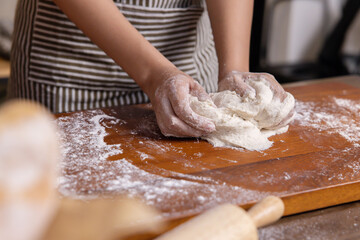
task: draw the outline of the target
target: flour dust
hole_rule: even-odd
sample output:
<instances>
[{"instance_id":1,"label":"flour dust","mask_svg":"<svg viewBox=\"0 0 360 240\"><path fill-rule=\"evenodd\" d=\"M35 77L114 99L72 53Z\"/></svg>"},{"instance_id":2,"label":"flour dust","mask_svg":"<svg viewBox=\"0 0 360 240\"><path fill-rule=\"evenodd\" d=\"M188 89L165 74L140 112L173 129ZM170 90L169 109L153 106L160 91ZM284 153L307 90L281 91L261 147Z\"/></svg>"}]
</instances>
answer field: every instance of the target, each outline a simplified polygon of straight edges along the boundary
<instances>
[{"instance_id":1,"label":"flour dust","mask_svg":"<svg viewBox=\"0 0 360 240\"><path fill-rule=\"evenodd\" d=\"M107 135L106 129L115 124L124 124L125 122L107 114L100 110L76 113L69 117L61 117L56 120L61 131L60 136L62 143L63 160L60 165L61 173L58 183L59 192L65 196L77 198L89 198L103 196L125 195L142 199L145 203L154 206L163 212L165 217L173 218L179 216L195 214L223 202L233 202L238 204L252 200L258 200L268 195L267 193L250 190L220 182L210 178L193 176L165 170L170 177L165 177L145 171L134 165L130 159L123 158L115 161L106 160L112 156L122 154L124 150L120 144L108 144L103 140ZM160 145L154 143L153 147L162 151L174 151L174 147L170 145ZM141 160L145 161L152 157L144 153L139 152ZM133 134L137 133L140 129L134 129ZM199 157L201 153L195 153Z\"/></svg>"}]
</instances>

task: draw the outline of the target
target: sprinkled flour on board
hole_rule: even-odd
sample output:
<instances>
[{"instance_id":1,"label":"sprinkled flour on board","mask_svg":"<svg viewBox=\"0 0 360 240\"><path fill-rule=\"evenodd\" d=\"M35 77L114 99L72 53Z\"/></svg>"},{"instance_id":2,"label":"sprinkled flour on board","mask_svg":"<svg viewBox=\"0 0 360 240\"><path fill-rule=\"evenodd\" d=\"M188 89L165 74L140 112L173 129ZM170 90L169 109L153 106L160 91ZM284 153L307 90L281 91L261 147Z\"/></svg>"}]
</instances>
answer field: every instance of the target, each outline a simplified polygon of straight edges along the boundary
<instances>
[{"instance_id":1,"label":"sprinkled flour on board","mask_svg":"<svg viewBox=\"0 0 360 240\"><path fill-rule=\"evenodd\" d=\"M245 182L240 186L248 186L252 182L252 189L247 189L229 184L216 178L216 174L209 176L198 176L179 173L151 165L151 161L157 161L151 152L155 152L159 154L176 153L179 159L168 159L175 165L184 169L191 169L196 168L206 172L210 165L202 165L201 161L195 161L204 156L204 153L196 152L191 154L181 147L166 141L161 141L156 130L156 120L145 117L139 120L136 126L127 132L131 134L129 141L125 141L120 144L113 144L107 139L108 134L107 130L115 126L128 124L127 122L101 110L96 110L74 113L69 116L60 117L56 121L61 131L63 159L60 165L61 173L58 183L59 192L65 196L77 198L89 198L103 196L125 195L137 197L161 210L166 217L174 218L186 215L195 214L223 202L232 202L238 204L259 200L271 193L267 192L256 191L256 186L279 186L277 192L272 191L271 194L279 195L286 191L298 191L296 183L306 178L311 182L311 178L315 179L320 178L326 181L348 180L359 175L360 160L356 146L360 145L360 121L359 123L360 100L352 100L332 97L328 97L327 101L319 102L305 102L297 101L296 108L297 114L293 126L303 126L307 128L300 128L301 137L306 138L306 130L312 133L308 136L321 135L338 135L351 145L345 148L316 153L320 162L313 163L313 168L309 167L308 173L287 170L283 172L281 179L276 179L277 173L272 172L274 168L268 168L255 174L244 172L242 176ZM284 181L294 183L292 189L280 189ZM341 167L345 173L341 175L330 171ZM217 159L237 164L232 160L218 155ZM148 164L147 171L143 170L139 164ZM356 161L344 161L344 159L359 159ZM152 137L142 137L145 132ZM131 157L138 160L136 164ZM147 148L153 150L144 152ZM123 132L116 132L121 136ZM273 159L273 165L277 160ZM336 167L325 167L331 165Z\"/></svg>"},{"instance_id":2,"label":"sprinkled flour on board","mask_svg":"<svg viewBox=\"0 0 360 240\"><path fill-rule=\"evenodd\" d=\"M330 181L338 184L338 181L349 181L358 180L360 176L360 156L359 152L360 142L360 100L352 100L330 96L320 102L307 102L297 101L295 109L297 113L293 123L294 126L298 125L304 127L298 132L301 139L306 141L310 141L312 145L328 150L312 153L312 157L317 160L315 164L319 166L314 169L316 175L320 177L322 182ZM334 136L340 136L336 140L332 140ZM310 176L316 176L313 171Z\"/></svg>"},{"instance_id":3,"label":"sprinkled flour on board","mask_svg":"<svg viewBox=\"0 0 360 240\"><path fill-rule=\"evenodd\" d=\"M124 194L142 199L146 203L152 205L165 212L165 216L171 217L196 213L222 202L232 202L239 203L251 200L257 200L267 195L265 192L260 192L229 185L212 179L208 177L199 177L168 171L169 178L147 172L132 164L130 160L124 158L114 161L107 161L108 157L120 154L124 151L120 144L109 145L103 140L107 136L106 129L112 124L124 124L124 122L106 114L100 110L75 113L70 117L61 117L56 120L59 127L62 131L61 135L63 155L63 160L61 164L61 176L58 182L58 187L61 195L79 198L88 197L96 197L101 194L110 195L119 195ZM141 161L152 157L144 153L140 153ZM166 151L171 150L160 146L160 150Z\"/></svg>"},{"instance_id":4,"label":"sprinkled flour on board","mask_svg":"<svg viewBox=\"0 0 360 240\"><path fill-rule=\"evenodd\" d=\"M325 132L328 134L339 134L346 140L352 143L356 146L359 146L360 142L360 122L357 118L360 114L360 100L352 100L333 97L329 97L328 100L321 103L309 102L304 102L298 101L296 104L296 113L295 121L301 126L305 126L313 128L320 132Z\"/></svg>"}]
</instances>

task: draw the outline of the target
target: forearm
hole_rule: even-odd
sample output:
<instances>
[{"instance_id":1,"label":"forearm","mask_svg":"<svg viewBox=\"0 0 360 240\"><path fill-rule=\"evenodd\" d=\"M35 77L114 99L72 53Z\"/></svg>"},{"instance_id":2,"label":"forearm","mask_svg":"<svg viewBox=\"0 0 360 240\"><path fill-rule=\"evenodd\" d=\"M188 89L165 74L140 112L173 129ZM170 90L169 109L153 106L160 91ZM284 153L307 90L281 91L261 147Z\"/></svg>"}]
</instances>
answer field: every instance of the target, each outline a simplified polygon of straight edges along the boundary
<instances>
[{"instance_id":1,"label":"forearm","mask_svg":"<svg viewBox=\"0 0 360 240\"><path fill-rule=\"evenodd\" d=\"M155 48L138 32L116 7L112 0L53 0L59 7L85 34L134 79L145 92L146 92L158 83L153 82L170 69L176 69L174 65L170 62Z\"/></svg>"},{"instance_id":2,"label":"forearm","mask_svg":"<svg viewBox=\"0 0 360 240\"><path fill-rule=\"evenodd\" d=\"M251 28L253 9L253 0L227 0L223 1L217 0L207 0L208 11L211 22L215 45L219 63L219 79L221 79L224 75L230 71L249 72L249 56L250 42Z\"/></svg>"}]
</instances>

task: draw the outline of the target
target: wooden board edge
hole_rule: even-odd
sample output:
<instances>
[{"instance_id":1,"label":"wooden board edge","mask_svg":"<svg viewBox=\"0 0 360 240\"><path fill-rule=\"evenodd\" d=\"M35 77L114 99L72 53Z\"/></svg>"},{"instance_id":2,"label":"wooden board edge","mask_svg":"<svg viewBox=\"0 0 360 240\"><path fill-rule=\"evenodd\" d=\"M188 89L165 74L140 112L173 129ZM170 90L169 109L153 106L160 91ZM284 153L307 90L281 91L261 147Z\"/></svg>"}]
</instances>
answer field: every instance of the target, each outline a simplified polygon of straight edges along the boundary
<instances>
[{"instance_id":1,"label":"wooden board edge","mask_svg":"<svg viewBox=\"0 0 360 240\"><path fill-rule=\"evenodd\" d=\"M319 189L308 191L298 194L283 196L279 196L283 200L285 205L285 209L284 216L287 216L319 209L346 203L357 201L360 199L360 181L358 181L321 189ZM185 216L180 218L174 219L169 219L167 231L194 217L195 216ZM244 204L238 206L248 210L256 202Z\"/></svg>"},{"instance_id":2,"label":"wooden board edge","mask_svg":"<svg viewBox=\"0 0 360 240\"><path fill-rule=\"evenodd\" d=\"M285 207L285 211L284 216L296 214L337 205L356 201L360 199L360 181L356 182L352 182L340 185L330 187L322 189L317 189L301 193L295 195L281 196L282 200L284 201Z\"/></svg>"}]
</instances>

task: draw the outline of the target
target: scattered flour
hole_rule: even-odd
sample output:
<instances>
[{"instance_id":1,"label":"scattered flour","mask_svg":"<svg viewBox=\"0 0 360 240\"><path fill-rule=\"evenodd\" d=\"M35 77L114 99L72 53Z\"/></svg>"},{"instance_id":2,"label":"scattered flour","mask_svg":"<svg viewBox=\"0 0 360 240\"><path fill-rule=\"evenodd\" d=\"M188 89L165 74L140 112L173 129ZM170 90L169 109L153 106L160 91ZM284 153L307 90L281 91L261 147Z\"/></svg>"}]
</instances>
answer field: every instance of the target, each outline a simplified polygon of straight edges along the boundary
<instances>
[{"instance_id":1,"label":"scattered flour","mask_svg":"<svg viewBox=\"0 0 360 240\"><path fill-rule=\"evenodd\" d=\"M349 181L358 180L360 176L360 154L359 150L360 144L360 100L354 100L339 98L330 96L320 102L305 102L297 101L296 106L296 115L293 123L294 127L299 126L301 127L299 132L300 138L306 141L310 141L314 145L322 149L326 143L326 151L320 151L313 154L312 158L317 159L318 168L315 169L318 176L322 176L322 182L326 181L338 183L338 181ZM332 136L340 136L344 141L329 141Z\"/></svg>"},{"instance_id":2,"label":"scattered flour","mask_svg":"<svg viewBox=\"0 0 360 240\"><path fill-rule=\"evenodd\" d=\"M360 105L359 101L356 101L347 99L337 98L333 98L334 101L338 106L343 107L349 111L355 113L360 113Z\"/></svg>"},{"instance_id":3,"label":"scattered flour","mask_svg":"<svg viewBox=\"0 0 360 240\"><path fill-rule=\"evenodd\" d=\"M121 144L111 144L106 142L107 129L126 122L100 110L75 113L55 120L62 131L60 135L62 142L63 160L60 165L61 171L61 176L58 181L58 190L65 196L80 198L89 198L101 196L126 195L140 198L146 203L154 206L163 212L165 217L172 218L198 213L215 205L224 202L232 202L238 204L258 200L268 195L268 193L236 186L217 180L216 175L206 176L195 176L183 174L160 168L149 171L143 170L130 159L124 158L128 153L124 151L134 151L139 160L150 161L153 157L133 147L131 141ZM271 167L253 174L245 172L242 177L246 180L247 186L265 186L269 187L280 186L276 191L270 194L281 195L283 190L287 193L299 190L296 183L308 179L308 181L328 181L349 180L360 177L360 161L358 148L360 141L360 123L359 118L360 100L355 101L341 98L330 97L325 102L297 102L295 120L292 124L295 131L297 126L306 126L306 131L312 131L322 136L338 134L350 144L348 148L334 149L328 151L313 153L319 161L313 163L309 162L309 170L305 172L285 170L281 179L275 179L277 168ZM154 131L155 120L144 119L139 121L139 126L131 131L137 144L154 149L161 154L171 152L175 152L183 157L180 162L174 162L177 166L193 168L197 167L207 171L205 165L195 166L200 163L193 160L197 157L202 157L202 153L187 155L185 150L166 141L157 140L158 133ZM285 181L294 183L292 188L281 190L281 184ZM141 134L145 131L155 138L146 138ZM344 169L342 176L334 171L338 168ZM116 161L108 161L108 157L115 157ZM276 158L270 164L277 164Z\"/></svg>"},{"instance_id":4,"label":"scattered flour","mask_svg":"<svg viewBox=\"0 0 360 240\"><path fill-rule=\"evenodd\" d=\"M333 97L330 97L321 103L309 102L304 102L298 101L296 105L296 111L295 122L301 126L311 127L317 131L329 134L338 134L344 138L347 141L357 146L360 146L360 123L359 119L360 113L360 100L352 100Z\"/></svg>"},{"instance_id":5,"label":"scattered flour","mask_svg":"<svg viewBox=\"0 0 360 240\"><path fill-rule=\"evenodd\" d=\"M219 203L226 202L233 202L239 204L243 202L258 200L268 195L268 193L245 189L217 181L209 177L201 177L178 173L162 169L170 177L165 177L145 171L134 165L130 159L121 158L115 161L107 161L108 157L122 154L124 150L120 144L107 144L104 139L107 135L106 129L113 124L124 124L124 122L106 114L101 110L73 113L70 118L66 116L58 118L56 122L62 131L60 135L63 145L63 160L61 164L61 176L58 181L58 189L62 195L78 198L88 198L100 196L126 195L142 199L145 203L155 206L163 212L165 217L170 218L198 213ZM154 143L154 147L158 147L159 151L173 151L173 147L165 146ZM143 161L150 157L149 155L139 153ZM150 143L145 138L146 144Z\"/></svg>"},{"instance_id":6,"label":"scattered flour","mask_svg":"<svg viewBox=\"0 0 360 240\"><path fill-rule=\"evenodd\" d=\"M289 92L282 103L279 98L275 97L267 81L260 79L256 81L254 80L247 82L251 87L256 90L256 96L245 95L244 98L232 91L224 91L211 94L211 100L203 101L199 101L196 97L192 97L190 101L191 108L198 114L211 119L214 123L216 127L216 131L204 137L207 140L215 146L222 147L238 147L245 148L249 150L264 150L270 147L273 143L267 139L272 135L284 133L288 130L288 126L280 128L275 127L285 120L293 109L295 104L295 99ZM283 125L287 124L293 119L289 118Z\"/></svg>"},{"instance_id":7,"label":"scattered flour","mask_svg":"<svg viewBox=\"0 0 360 240\"><path fill-rule=\"evenodd\" d=\"M147 159L152 159L153 157L145 153L141 152L139 152L140 156L140 159L143 161Z\"/></svg>"}]
</instances>

